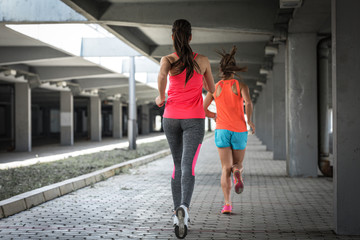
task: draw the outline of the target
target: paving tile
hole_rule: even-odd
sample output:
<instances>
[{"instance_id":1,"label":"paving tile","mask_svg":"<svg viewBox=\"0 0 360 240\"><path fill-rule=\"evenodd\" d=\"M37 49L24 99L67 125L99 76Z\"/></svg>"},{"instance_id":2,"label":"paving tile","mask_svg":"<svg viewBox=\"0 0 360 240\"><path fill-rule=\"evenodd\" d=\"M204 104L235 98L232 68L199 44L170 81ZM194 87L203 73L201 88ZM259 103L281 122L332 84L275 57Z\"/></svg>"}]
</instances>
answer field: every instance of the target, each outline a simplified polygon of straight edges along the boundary
<instances>
[{"instance_id":1,"label":"paving tile","mask_svg":"<svg viewBox=\"0 0 360 240\"><path fill-rule=\"evenodd\" d=\"M234 211L232 215L222 215L220 211L223 204L223 196L220 184L221 166L213 137L204 141L196 166L196 183L190 208L191 221L186 239L327 239L360 239L360 236L338 236L333 233L333 218L332 199L333 189L332 180L327 178L290 178L286 176L286 161L272 160L272 153L265 148L255 136L250 136L244 163L245 171L244 177L245 189L241 195L232 194L231 198L233 203ZM41 239L175 239L171 221L172 200L170 183L173 166L171 155L142 166L137 167L113 177L76 191L10 217L0 220L0 239L26 239L30 238ZM100 178L104 173L84 181L87 185ZM110 171L106 174L114 175L116 171Z\"/></svg>"}]
</instances>

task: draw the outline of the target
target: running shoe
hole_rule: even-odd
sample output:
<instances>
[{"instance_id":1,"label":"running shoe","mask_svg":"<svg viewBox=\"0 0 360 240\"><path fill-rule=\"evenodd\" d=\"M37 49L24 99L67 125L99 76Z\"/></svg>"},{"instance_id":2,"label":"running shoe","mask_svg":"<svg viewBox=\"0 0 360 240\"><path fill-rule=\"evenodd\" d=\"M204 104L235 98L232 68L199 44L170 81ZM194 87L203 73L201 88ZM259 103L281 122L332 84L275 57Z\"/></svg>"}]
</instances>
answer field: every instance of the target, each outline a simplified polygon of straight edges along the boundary
<instances>
[{"instance_id":1,"label":"running shoe","mask_svg":"<svg viewBox=\"0 0 360 240\"><path fill-rule=\"evenodd\" d=\"M176 214L173 214L172 217L173 223L173 227L175 227L179 225L178 216L177 218Z\"/></svg>"},{"instance_id":2,"label":"running shoe","mask_svg":"<svg viewBox=\"0 0 360 240\"><path fill-rule=\"evenodd\" d=\"M236 193L238 194L242 193L244 189L244 185L241 175L240 171L237 169L233 171L234 183L234 188Z\"/></svg>"},{"instance_id":3,"label":"running shoe","mask_svg":"<svg viewBox=\"0 0 360 240\"><path fill-rule=\"evenodd\" d=\"M183 205L181 205L176 211L176 215L178 219L178 226L175 226L175 233L177 237L177 238L182 239L186 237L188 229L188 225L189 217L187 209L187 207Z\"/></svg>"},{"instance_id":4,"label":"running shoe","mask_svg":"<svg viewBox=\"0 0 360 240\"><path fill-rule=\"evenodd\" d=\"M223 214L230 214L232 211L232 206L229 204L225 204L222 209L221 212Z\"/></svg>"}]
</instances>

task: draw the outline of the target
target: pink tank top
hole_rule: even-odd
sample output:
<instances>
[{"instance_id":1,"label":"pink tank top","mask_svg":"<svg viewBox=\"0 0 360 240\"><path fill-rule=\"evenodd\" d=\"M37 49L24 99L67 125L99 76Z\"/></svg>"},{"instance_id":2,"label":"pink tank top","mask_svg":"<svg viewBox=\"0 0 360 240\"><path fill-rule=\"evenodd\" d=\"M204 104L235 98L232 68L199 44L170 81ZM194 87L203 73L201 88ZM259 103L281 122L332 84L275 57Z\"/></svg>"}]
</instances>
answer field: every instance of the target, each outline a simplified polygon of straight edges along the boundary
<instances>
[{"instance_id":1,"label":"pink tank top","mask_svg":"<svg viewBox=\"0 0 360 240\"><path fill-rule=\"evenodd\" d=\"M165 118L182 119L201 118L205 118L205 113L203 107L203 99L202 95L203 81L203 75L199 74L194 69L194 74L188 81L185 86L186 68L183 72L177 75L171 76L169 78L168 99L167 99L163 116ZM194 59L196 58L197 54L195 54Z\"/></svg>"}]
</instances>

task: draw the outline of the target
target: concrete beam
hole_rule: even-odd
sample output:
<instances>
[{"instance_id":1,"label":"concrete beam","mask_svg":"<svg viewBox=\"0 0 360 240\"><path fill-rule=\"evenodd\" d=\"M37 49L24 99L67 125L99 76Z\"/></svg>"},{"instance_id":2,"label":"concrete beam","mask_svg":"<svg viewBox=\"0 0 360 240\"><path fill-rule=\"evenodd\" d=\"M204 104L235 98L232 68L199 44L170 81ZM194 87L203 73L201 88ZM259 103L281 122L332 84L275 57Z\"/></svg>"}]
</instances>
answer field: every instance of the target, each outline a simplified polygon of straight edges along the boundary
<instances>
[{"instance_id":1,"label":"concrete beam","mask_svg":"<svg viewBox=\"0 0 360 240\"><path fill-rule=\"evenodd\" d=\"M40 78L41 81L60 81L76 79L81 78L97 77L114 75L114 73L109 70L103 69L105 68L95 67L89 67L85 66L81 67L68 67L58 66L56 67L35 67L33 68L34 72L38 74Z\"/></svg>"},{"instance_id":2,"label":"concrete beam","mask_svg":"<svg viewBox=\"0 0 360 240\"><path fill-rule=\"evenodd\" d=\"M116 88L122 86L128 86L128 78L85 78L83 79L77 79L76 81L80 86L81 89L86 89L111 88Z\"/></svg>"},{"instance_id":3,"label":"concrete beam","mask_svg":"<svg viewBox=\"0 0 360 240\"><path fill-rule=\"evenodd\" d=\"M53 49L49 47L44 47L40 46L36 47L27 46L25 47L0 47L0 53L1 51L0 60L0 65L6 65L26 63L30 63L38 61L48 60L52 60L56 58L68 58L66 57L72 58L73 56L57 50Z\"/></svg>"},{"instance_id":4,"label":"concrete beam","mask_svg":"<svg viewBox=\"0 0 360 240\"><path fill-rule=\"evenodd\" d=\"M81 14L87 18L87 19L92 21L100 18L100 17L103 13L110 6L110 2L87 1L89 0L62 0L62 1L77 12Z\"/></svg>"},{"instance_id":5,"label":"concrete beam","mask_svg":"<svg viewBox=\"0 0 360 240\"><path fill-rule=\"evenodd\" d=\"M124 26L105 26L106 29L112 33L121 40L123 41L136 50L145 55L150 55L151 45L155 45L155 43L140 31L137 29Z\"/></svg>"},{"instance_id":6,"label":"concrete beam","mask_svg":"<svg viewBox=\"0 0 360 240\"><path fill-rule=\"evenodd\" d=\"M226 3L215 1L208 1L205 5L203 1L190 1L185 3L182 1L170 1L165 4L162 2L146 2L124 3L114 2L102 15L99 19L103 22L113 25L142 26L146 25L149 26L159 25L164 26L171 26L174 19L184 18L190 21L194 28L219 28L232 29L248 33L267 34L272 34L274 30L273 22L277 13L278 5L278 1L260 0L255 1L233 1ZM214 22L214 16L222 16L218 18ZM167 16L171 12L171 19Z\"/></svg>"}]
</instances>

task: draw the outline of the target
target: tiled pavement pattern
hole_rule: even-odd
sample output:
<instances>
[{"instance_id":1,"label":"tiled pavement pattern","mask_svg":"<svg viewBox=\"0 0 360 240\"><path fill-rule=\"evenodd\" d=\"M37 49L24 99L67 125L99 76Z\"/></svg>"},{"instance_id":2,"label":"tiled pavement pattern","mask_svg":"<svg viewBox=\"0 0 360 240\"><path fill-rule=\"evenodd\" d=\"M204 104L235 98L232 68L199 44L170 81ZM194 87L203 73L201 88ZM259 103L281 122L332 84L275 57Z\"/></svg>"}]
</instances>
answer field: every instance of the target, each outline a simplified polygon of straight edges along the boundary
<instances>
[{"instance_id":1,"label":"tiled pavement pattern","mask_svg":"<svg viewBox=\"0 0 360 240\"><path fill-rule=\"evenodd\" d=\"M286 168L285 162L272 160L272 153L267 151L254 136L250 136L245 161L245 191L240 195L233 195L234 214L230 215L220 215L223 198L220 183L220 165L213 137L204 141L196 168L196 184L190 212L191 224L187 239L327 239L360 239L360 237L342 236L335 235L332 230L332 180L327 178L289 178L285 176ZM162 159L99 183L46 203L8 218L0 220L0 239L175 239L170 219L172 206L170 179L173 167L171 156Z\"/></svg>"}]
</instances>

